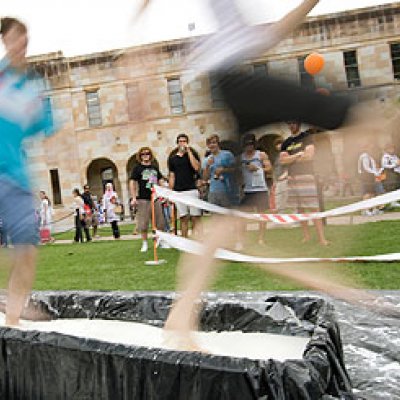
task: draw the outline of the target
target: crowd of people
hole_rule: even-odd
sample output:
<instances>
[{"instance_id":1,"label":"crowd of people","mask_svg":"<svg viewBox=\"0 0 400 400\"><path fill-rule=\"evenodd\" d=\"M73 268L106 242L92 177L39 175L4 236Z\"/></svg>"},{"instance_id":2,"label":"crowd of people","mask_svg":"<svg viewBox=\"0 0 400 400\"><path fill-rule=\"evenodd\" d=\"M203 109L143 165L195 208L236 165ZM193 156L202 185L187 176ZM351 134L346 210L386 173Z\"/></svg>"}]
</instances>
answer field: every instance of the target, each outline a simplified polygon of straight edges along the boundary
<instances>
[{"instance_id":1,"label":"crowd of people","mask_svg":"<svg viewBox=\"0 0 400 400\"><path fill-rule=\"evenodd\" d=\"M120 232L118 224L123 213L123 207L115 190L111 182L107 182L104 187L104 191L103 196L99 199L91 193L90 186L87 184L84 185L82 194L78 188L74 188L72 192L74 200L72 206L74 217L75 232L74 243L84 242L84 238L88 242L92 241L92 238L99 238L98 231L99 224L110 223L113 236L116 240L120 238ZM90 233L90 228L92 228L92 236Z\"/></svg>"},{"instance_id":2,"label":"crowd of people","mask_svg":"<svg viewBox=\"0 0 400 400\"><path fill-rule=\"evenodd\" d=\"M333 95L327 96L299 87L288 81L268 76L250 75L242 71L240 67L244 61L267 51L293 31L316 5L319 0L305 0L276 23L266 25L256 29L245 24L240 12L230 0L213 0L209 5L219 24L218 31L200 41L188 58L186 67L193 72L185 77L186 84L204 72L213 74L226 104L235 118L238 138L242 146L241 154L235 156L227 150L221 149L218 135L214 134L207 139L208 154L202 162L198 154L189 144L189 136L181 133L177 138L177 147L168 160L168 178L164 179L152 161L152 150L146 146L138 152L138 164L130 175L131 207L137 209L138 226L143 240L141 251L147 251L147 233L150 216L154 216L154 224L163 229L163 216L168 215L165 199L151 202L151 185L165 181L171 189L197 198L206 191L209 202L227 207L237 207L263 213L269 208L270 189L264 175L273 167L266 153L257 149L255 136L248 132L269 124L288 121L291 136L275 145L280 148L279 158L274 162L276 179L273 211L291 207L300 212L318 210L317 187L312 165L315 153L311 130L302 131L300 122L327 130L341 129L349 135L360 131L360 121L368 120L370 115L351 107L350 99ZM9 278L5 324L12 326L17 325L34 280L36 264L36 246L39 238L23 145L24 139L40 133L48 136L56 131L49 104L44 104L39 90L27 67L26 55L28 40L27 26L15 18L3 17L0 26L0 33L7 55L0 63L0 98L5 101L0 104L0 125L2 130L0 152L0 178L2 189L0 200L0 217L14 247L11 253L12 266ZM202 291L206 290L215 275L214 256L216 248L226 246L230 239L227 229L235 230L231 217L212 219L213 228L209 235L202 235L201 209L177 203L177 208L182 235L188 237L190 221L193 230L203 241L204 250L201 257L183 255L177 269L191 266L191 274L178 274L185 278L176 286L184 295L175 302L165 324L167 330L176 331L190 342L187 333L197 328L195 309ZM74 201L72 205L75 219L75 242L91 241L89 225L96 236L100 212L104 212L105 221L110 223L115 240L120 238L117 215L121 204L112 185L107 183L101 204L96 207L87 185L82 195L78 188L73 190ZM351 289L316 278L305 271L293 271L278 269L275 274L291 278L307 286L334 295L351 302L356 300ZM360 156L359 171L362 176L365 195L371 195L372 179L367 174L374 175L374 189L378 174L376 165L366 150L366 156ZM41 215L43 231L51 225L51 204L44 192L42 196ZM321 221L315 220L319 243L327 246ZM308 224L302 223L304 241L310 240ZM258 240L261 245L265 239L265 226L261 224ZM385 162L387 166L393 161L389 152ZM143 0L142 13L150 1Z\"/></svg>"},{"instance_id":3,"label":"crowd of people","mask_svg":"<svg viewBox=\"0 0 400 400\"><path fill-rule=\"evenodd\" d=\"M258 213L294 211L298 212L319 211L318 191L313 169L313 160L315 152L311 130L301 131L301 124L296 121L291 121L287 124L291 134L286 140L277 139L275 145L279 152L273 166L266 152L258 149L255 135L251 133L244 135L240 154L236 155L226 149L222 149L219 135L213 134L206 138L207 150L203 159L189 144L189 137L184 133L179 134L176 139L177 145L168 158L168 174L165 178L154 161L153 151L147 146L140 149L137 154L137 164L130 175L130 184L131 206L137 208L137 228L142 237L142 253L148 250L147 240L148 228L152 213L151 206L151 189L154 184L165 185L173 190L195 198L200 198L219 206L229 208L238 208L245 211ZM188 237L190 225L194 235L203 229L201 223L202 209L177 203L176 207L182 237ZM155 226L161 230L169 229L170 224L169 213L162 212L170 207L163 198L154 201ZM316 219L315 224L320 244L327 245L322 222ZM257 241L261 246L265 243L266 223L260 222ZM305 242L310 240L308 225L305 221L302 225ZM274 179L273 186L269 187L266 177L273 170ZM240 251L244 246L238 238L235 248Z\"/></svg>"},{"instance_id":4,"label":"crowd of people","mask_svg":"<svg viewBox=\"0 0 400 400\"><path fill-rule=\"evenodd\" d=\"M222 148L219 134L213 134L207 137L205 142L207 149L203 158L189 143L189 136L183 132L176 137L176 147L168 157L168 174L161 173L152 148L145 146L139 149L136 156L136 163L129 178L129 207L136 226L135 232L139 233L142 239L141 252L148 252L148 229L153 224L160 230L171 231L171 210L173 206L166 198L156 198L152 209L151 197L153 184L162 185L195 198L199 198L219 206L257 213L316 212L320 210L320 196L314 170L315 148L312 129L302 130L299 121L288 121L289 136L285 139L278 137L273 144L277 155L273 163L265 152L258 149L255 135L251 133L244 135L241 144L241 152L237 154ZM99 201L91 194L89 185L84 185L82 193L77 188L73 190L74 201L73 206L75 222L75 242L89 241L97 237L98 224L110 223L115 240L120 237L118 223L123 213L122 204L111 182L105 184L103 196ZM363 199L400 188L400 159L395 153L394 144L386 144L379 166L372 155L375 146L365 142L358 160L358 169ZM190 229L195 233L204 230L201 223L202 209L177 203L175 213L179 219L180 230L182 237L188 237ZM53 213L50 200L45 193L41 191L40 227L50 230ZM322 221L317 218L314 222L318 240L321 245L328 245ZM260 221L257 239L258 244L263 245L266 241L266 223ZM301 222L304 243L311 240L308 222ZM383 212L382 207L363 211L363 215L375 215ZM241 231L235 246L236 251L242 250L243 244L239 238L244 236ZM399 202L392 202L391 207L400 207ZM162 248L168 248L167 243L157 243ZM266 178L272 174L272 182Z\"/></svg>"},{"instance_id":5,"label":"crowd of people","mask_svg":"<svg viewBox=\"0 0 400 400\"><path fill-rule=\"evenodd\" d=\"M362 151L358 160L358 173L360 177L363 199L368 199L381 194L395 190L400 189L400 159L395 151L395 147L393 143L387 143L384 148L380 159L377 160L375 154L375 148L373 144L369 142L365 142L362 147ZM383 207L377 207L363 211L363 215L371 216L383 213ZM400 202L394 201L389 205L392 207L400 207Z\"/></svg>"}]
</instances>

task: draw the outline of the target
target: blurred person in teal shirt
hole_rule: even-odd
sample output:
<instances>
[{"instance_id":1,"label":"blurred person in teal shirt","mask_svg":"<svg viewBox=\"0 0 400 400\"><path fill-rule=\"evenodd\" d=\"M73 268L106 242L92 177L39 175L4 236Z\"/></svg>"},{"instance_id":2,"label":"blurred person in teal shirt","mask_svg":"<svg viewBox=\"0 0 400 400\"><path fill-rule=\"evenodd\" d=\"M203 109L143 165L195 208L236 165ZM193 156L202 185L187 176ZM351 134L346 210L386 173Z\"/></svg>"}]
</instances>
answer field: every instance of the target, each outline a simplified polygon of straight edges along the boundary
<instances>
[{"instance_id":1,"label":"blurred person in teal shirt","mask_svg":"<svg viewBox=\"0 0 400 400\"><path fill-rule=\"evenodd\" d=\"M49 103L45 104L41 96L37 77L28 70L26 55L28 40L28 34L26 25L15 18L3 17L0 22L0 34L7 54L0 62L0 188L0 217L13 245L11 252L12 269L9 277L7 301L5 308L6 314L5 324L11 326L18 325L22 313L33 284L36 266L36 250L35 246L38 242L38 231L35 219L34 200L30 188L23 141L27 138L42 133L49 135L55 131L49 108Z\"/></svg>"}]
</instances>

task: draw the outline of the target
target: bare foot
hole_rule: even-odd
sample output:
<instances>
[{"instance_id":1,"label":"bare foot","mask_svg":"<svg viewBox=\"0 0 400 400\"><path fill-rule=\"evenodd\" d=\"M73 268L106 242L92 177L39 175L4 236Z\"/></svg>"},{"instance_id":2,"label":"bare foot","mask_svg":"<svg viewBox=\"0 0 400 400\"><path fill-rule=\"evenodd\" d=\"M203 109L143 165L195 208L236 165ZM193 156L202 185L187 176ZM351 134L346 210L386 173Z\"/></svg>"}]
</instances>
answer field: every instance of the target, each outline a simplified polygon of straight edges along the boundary
<instances>
[{"instance_id":1,"label":"bare foot","mask_svg":"<svg viewBox=\"0 0 400 400\"><path fill-rule=\"evenodd\" d=\"M171 350L186 351L194 352L209 353L208 351L200 347L193 338L191 332L183 332L166 329L164 327L163 334L164 339L163 342L166 347Z\"/></svg>"},{"instance_id":2,"label":"bare foot","mask_svg":"<svg viewBox=\"0 0 400 400\"><path fill-rule=\"evenodd\" d=\"M330 244L330 242L324 239L325 240L320 240L319 243L321 246L329 246Z\"/></svg>"},{"instance_id":3,"label":"bare foot","mask_svg":"<svg viewBox=\"0 0 400 400\"><path fill-rule=\"evenodd\" d=\"M49 321L55 319L49 314L42 310L32 302L29 302L27 306L23 310L20 317L21 319L35 321ZM13 318L6 318L6 325L14 326L19 324L19 319ZM0 312L6 313L6 303L0 301Z\"/></svg>"},{"instance_id":4,"label":"bare foot","mask_svg":"<svg viewBox=\"0 0 400 400\"><path fill-rule=\"evenodd\" d=\"M304 243L302 244L310 242L311 238L309 237L304 237L301 241L301 243Z\"/></svg>"},{"instance_id":5,"label":"bare foot","mask_svg":"<svg viewBox=\"0 0 400 400\"><path fill-rule=\"evenodd\" d=\"M18 327L20 324L20 322L18 318L6 318L5 321L5 326L8 327Z\"/></svg>"}]
</instances>

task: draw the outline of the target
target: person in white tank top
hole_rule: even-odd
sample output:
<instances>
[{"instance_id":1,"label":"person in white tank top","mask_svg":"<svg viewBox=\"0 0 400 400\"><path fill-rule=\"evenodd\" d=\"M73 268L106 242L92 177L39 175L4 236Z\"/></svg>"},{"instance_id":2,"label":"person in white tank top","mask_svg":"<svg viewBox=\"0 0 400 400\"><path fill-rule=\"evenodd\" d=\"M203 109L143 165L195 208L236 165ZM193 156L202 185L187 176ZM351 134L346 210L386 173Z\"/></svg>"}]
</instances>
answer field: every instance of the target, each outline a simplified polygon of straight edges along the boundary
<instances>
[{"instance_id":1,"label":"person in white tank top","mask_svg":"<svg viewBox=\"0 0 400 400\"><path fill-rule=\"evenodd\" d=\"M243 190L244 194L240 207L246 210L259 213L265 213L268 208L269 200L267 183L266 185L265 173L270 171L272 167L268 157L266 153L262 151L256 150L256 137L252 134L245 134L243 141L244 150L241 156L241 167L244 186ZM261 246L264 244L266 227L266 223L262 222L259 225L259 233L258 242ZM240 245L237 245L237 249L240 250Z\"/></svg>"}]
</instances>

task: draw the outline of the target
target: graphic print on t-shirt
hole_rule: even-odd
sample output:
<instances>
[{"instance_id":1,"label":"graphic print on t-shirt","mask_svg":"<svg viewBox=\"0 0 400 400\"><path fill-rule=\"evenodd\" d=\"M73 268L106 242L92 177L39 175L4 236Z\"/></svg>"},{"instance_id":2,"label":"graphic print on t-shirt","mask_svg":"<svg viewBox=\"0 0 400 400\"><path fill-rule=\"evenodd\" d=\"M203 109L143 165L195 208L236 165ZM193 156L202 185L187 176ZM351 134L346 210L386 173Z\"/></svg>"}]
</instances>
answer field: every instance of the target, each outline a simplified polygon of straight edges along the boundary
<instances>
[{"instance_id":1,"label":"graphic print on t-shirt","mask_svg":"<svg viewBox=\"0 0 400 400\"><path fill-rule=\"evenodd\" d=\"M156 170L154 169L144 169L142 172L142 180L148 182L144 185L147 189L151 189L153 185L157 183L158 179L158 174Z\"/></svg>"}]
</instances>

